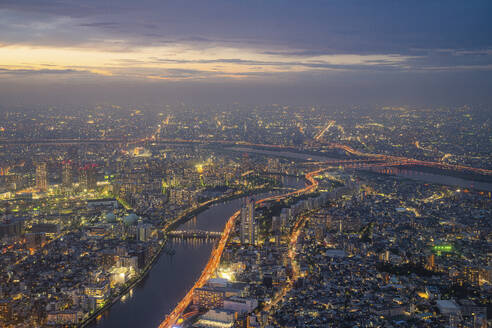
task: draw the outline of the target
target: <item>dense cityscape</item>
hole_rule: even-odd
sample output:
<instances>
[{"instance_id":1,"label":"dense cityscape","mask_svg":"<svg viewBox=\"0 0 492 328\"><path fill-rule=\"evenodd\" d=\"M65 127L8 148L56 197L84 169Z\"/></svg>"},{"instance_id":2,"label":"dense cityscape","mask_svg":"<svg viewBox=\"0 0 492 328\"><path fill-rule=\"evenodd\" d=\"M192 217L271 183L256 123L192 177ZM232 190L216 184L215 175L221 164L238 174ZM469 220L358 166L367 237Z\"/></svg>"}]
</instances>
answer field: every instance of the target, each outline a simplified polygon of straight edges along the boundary
<instances>
[{"instance_id":1,"label":"dense cityscape","mask_svg":"<svg viewBox=\"0 0 492 328\"><path fill-rule=\"evenodd\" d=\"M0 328L492 328L492 0L361 1L343 0L207 0L0 0Z\"/></svg>"},{"instance_id":2,"label":"dense cityscape","mask_svg":"<svg viewBox=\"0 0 492 328\"><path fill-rule=\"evenodd\" d=\"M2 113L0 190L2 218L0 229L2 240L0 310L2 327L86 326L95 323L101 315L111 315L111 305L130 295L145 275L152 275L152 266L158 258L179 256L173 248L173 239L212 242L214 250L199 279L183 293L172 313L164 313L160 327L340 327L419 326L486 327L490 313L492 265L490 255L491 180L490 123L478 107L449 108L446 116L433 116L414 108L370 108L371 120L363 110L316 107L294 107L274 105L252 110L238 105L227 109L151 109L102 105L78 115L51 108L42 111L12 110ZM223 231L207 231L182 226L201 212L238 198L241 204ZM402 130L418 131L421 125L442 126L440 139L422 132L398 141ZM455 123L466 117L457 133Z\"/></svg>"}]
</instances>

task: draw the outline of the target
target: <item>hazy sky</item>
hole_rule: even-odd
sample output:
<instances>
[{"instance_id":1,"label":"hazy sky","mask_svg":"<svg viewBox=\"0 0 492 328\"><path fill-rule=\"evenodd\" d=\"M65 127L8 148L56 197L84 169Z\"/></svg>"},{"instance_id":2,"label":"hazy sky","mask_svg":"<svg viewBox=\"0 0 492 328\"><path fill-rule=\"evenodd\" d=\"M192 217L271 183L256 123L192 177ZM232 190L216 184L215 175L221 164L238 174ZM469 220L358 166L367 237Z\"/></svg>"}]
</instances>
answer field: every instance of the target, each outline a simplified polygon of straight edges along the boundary
<instances>
[{"instance_id":1,"label":"hazy sky","mask_svg":"<svg viewBox=\"0 0 492 328\"><path fill-rule=\"evenodd\" d=\"M0 103L108 102L151 102L180 101L218 103L237 101L243 102L316 103L417 103L492 102L492 1L453 0L433 1L340 1L212 0L202 1L174 0L0 0Z\"/></svg>"}]
</instances>

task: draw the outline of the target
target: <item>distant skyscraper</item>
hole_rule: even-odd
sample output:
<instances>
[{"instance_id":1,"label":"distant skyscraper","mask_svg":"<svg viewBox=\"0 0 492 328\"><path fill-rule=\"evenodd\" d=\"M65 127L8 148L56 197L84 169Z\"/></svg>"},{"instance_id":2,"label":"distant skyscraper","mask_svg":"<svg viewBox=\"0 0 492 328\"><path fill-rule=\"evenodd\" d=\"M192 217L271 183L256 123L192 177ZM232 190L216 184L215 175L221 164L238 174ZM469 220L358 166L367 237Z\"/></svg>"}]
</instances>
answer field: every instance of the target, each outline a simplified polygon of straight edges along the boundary
<instances>
[{"instance_id":1,"label":"distant skyscraper","mask_svg":"<svg viewBox=\"0 0 492 328\"><path fill-rule=\"evenodd\" d=\"M62 166L62 186L66 188L71 188L72 186L73 181L72 174L72 163L69 161L63 161Z\"/></svg>"},{"instance_id":2,"label":"distant skyscraper","mask_svg":"<svg viewBox=\"0 0 492 328\"><path fill-rule=\"evenodd\" d=\"M137 227L137 240L144 242L150 241L152 232L153 226L150 224L138 224Z\"/></svg>"},{"instance_id":3,"label":"distant skyscraper","mask_svg":"<svg viewBox=\"0 0 492 328\"><path fill-rule=\"evenodd\" d=\"M97 182L95 172L96 165L94 164L88 164L86 165L80 169L80 175L79 179L81 187L88 190L92 190L96 189L97 185Z\"/></svg>"},{"instance_id":4,"label":"distant skyscraper","mask_svg":"<svg viewBox=\"0 0 492 328\"><path fill-rule=\"evenodd\" d=\"M256 223L254 219L254 209L255 203L254 199L247 198L245 206L241 210L241 217L240 234L241 244L248 244L257 245L257 230Z\"/></svg>"},{"instance_id":5,"label":"distant skyscraper","mask_svg":"<svg viewBox=\"0 0 492 328\"><path fill-rule=\"evenodd\" d=\"M427 269L430 270L434 270L435 266L435 256L434 254L430 254L427 259Z\"/></svg>"},{"instance_id":6,"label":"distant skyscraper","mask_svg":"<svg viewBox=\"0 0 492 328\"><path fill-rule=\"evenodd\" d=\"M36 166L36 188L40 190L41 191L46 191L47 189L48 184L47 179L47 164L45 163L37 163Z\"/></svg>"}]
</instances>

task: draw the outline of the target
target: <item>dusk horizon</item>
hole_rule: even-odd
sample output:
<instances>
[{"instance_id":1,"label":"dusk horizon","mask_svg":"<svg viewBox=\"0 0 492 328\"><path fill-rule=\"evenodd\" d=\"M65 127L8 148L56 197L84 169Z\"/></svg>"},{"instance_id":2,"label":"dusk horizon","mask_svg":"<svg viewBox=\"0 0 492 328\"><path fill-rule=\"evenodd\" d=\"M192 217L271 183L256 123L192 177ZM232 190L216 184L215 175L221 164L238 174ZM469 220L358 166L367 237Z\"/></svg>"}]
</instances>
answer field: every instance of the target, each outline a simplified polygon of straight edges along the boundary
<instances>
[{"instance_id":1,"label":"dusk horizon","mask_svg":"<svg viewBox=\"0 0 492 328\"><path fill-rule=\"evenodd\" d=\"M139 0L0 0L0 328L492 328L492 0L363 1L349 0Z\"/></svg>"},{"instance_id":2,"label":"dusk horizon","mask_svg":"<svg viewBox=\"0 0 492 328\"><path fill-rule=\"evenodd\" d=\"M490 15L492 7L489 1L421 1L410 3L383 1L361 4L354 1L314 1L304 4L294 1L210 1L205 4L192 1L123 1L102 3L98 1L30 1L1 1L0 6L0 90L1 104L76 103L88 98L98 102L144 101L149 97L155 102L178 102L190 99L210 103L238 102L279 103L346 103L354 99L356 103L415 104L490 103L492 99L489 90L492 83L492 49Z\"/></svg>"}]
</instances>

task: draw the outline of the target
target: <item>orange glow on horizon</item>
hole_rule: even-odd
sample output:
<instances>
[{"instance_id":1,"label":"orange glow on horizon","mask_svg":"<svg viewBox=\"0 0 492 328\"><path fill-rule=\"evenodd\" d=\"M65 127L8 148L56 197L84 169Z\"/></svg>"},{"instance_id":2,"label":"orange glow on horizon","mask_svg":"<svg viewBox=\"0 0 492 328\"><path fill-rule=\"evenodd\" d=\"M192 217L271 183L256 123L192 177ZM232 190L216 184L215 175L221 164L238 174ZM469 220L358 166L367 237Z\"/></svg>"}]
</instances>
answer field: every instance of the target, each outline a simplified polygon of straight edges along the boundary
<instances>
[{"instance_id":1,"label":"orange glow on horizon","mask_svg":"<svg viewBox=\"0 0 492 328\"><path fill-rule=\"evenodd\" d=\"M337 68L329 65L373 65L374 61L382 61L392 65L398 65L406 61L409 57L393 55L346 55L342 54L305 57L277 54L266 54L263 50L226 47L211 47L203 49L191 45L179 44L164 46L132 48L128 50L108 48L107 43L97 47L68 47L13 45L0 47L1 68L15 76L16 71L39 73L48 72L61 74L65 71L74 74L91 74L97 76L127 78L150 80L185 80L210 78L241 79L257 77L261 74L276 73L292 73L310 71L338 71L347 69Z\"/></svg>"}]
</instances>

